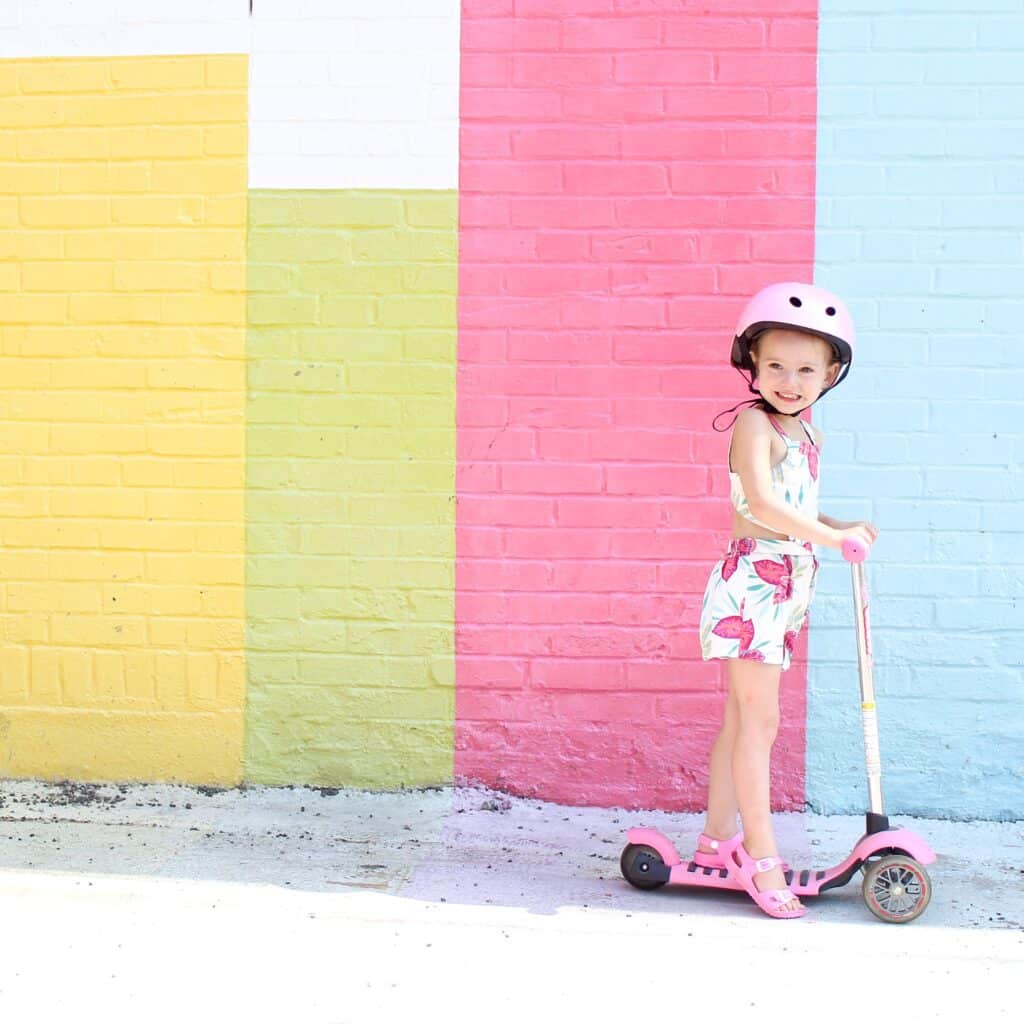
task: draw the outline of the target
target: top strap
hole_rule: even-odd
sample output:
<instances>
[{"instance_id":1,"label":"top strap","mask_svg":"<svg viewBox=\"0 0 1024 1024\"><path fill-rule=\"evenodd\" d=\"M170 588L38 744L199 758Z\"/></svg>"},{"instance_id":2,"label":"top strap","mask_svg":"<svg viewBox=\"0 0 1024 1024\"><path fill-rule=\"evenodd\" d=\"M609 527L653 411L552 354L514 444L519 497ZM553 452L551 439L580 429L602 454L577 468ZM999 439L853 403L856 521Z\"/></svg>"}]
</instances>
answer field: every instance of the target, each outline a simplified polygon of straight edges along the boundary
<instances>
[{"instance_id":1,"label":"top strap","mask_svg":"<svg viewBox=\"0 0 1024 1024\"><path fill-rule=\"evenodd\" d=\"M807 423L802 419L798 419L804 431L808 438L809 442L813 447L817 448L817 443Z\"/></svg>"},{"instance_id":2,"label":"top strap","mask_svg":"<svg viewBox=\"0 0 1024 1024\"><path fill-rule=\"evenodd\" d=\"M787 445L795 445L796 443L781 427L775 418L771 415L766 413L767 417L774 428Z\"/></svg>"},{"instance_id":3,"label":"top strap","mask_svg":"<svg viewBox=\"0 0 1024 1024\"><path fill-rule=\"evenodd\" d=\"M788 446L798 446L798 442L794 441L792 437L787 432L782 429L780 425L772 415L766 414L773 427ZM817 447L816 441L807 424L803 419L798 418L798 421L812 446Z\"/></svg>"}]
</instances>

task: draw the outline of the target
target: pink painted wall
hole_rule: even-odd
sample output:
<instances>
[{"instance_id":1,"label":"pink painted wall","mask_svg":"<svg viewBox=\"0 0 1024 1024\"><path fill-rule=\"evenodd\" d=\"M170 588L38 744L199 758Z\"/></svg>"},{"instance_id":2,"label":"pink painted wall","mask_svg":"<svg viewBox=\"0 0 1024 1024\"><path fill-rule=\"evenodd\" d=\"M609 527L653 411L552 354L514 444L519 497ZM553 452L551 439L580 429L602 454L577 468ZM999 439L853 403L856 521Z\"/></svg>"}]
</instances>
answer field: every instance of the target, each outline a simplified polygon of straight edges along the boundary
<instances>
[{"instance_id":1,"label":"pink painted wall","mask_svg":"<svg viewBox=\"0 0 1024 1024\"><path fill-rule=\"evenodd\" d=\"M700 661L696 632L703 586L730 532L724 438L709 428L714 415L743 396L741 380L726 363L732 328L745 296L769 280L813 277L816 0L722 0L697 6L641 0L464 0L462 33L456 613L457 687L456 775L569 803L699 809L705 800L707 755L720 715L725 683L722 665ZM805 675L802 663L784 677L783 731L776 749L774 790L785 808L803 803Z\"/></svg>"}]
</instances>

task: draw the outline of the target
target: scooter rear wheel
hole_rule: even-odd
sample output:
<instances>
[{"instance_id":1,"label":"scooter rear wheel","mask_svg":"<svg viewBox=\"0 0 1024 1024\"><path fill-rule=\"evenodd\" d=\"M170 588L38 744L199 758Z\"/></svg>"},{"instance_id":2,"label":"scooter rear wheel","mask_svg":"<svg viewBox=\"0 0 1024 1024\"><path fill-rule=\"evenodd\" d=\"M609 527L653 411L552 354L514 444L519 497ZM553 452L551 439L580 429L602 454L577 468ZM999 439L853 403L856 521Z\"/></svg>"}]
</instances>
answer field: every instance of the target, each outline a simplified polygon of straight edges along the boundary
<instances>
[{"instance_id":1,"label":"scooter rear wheel","mask_svg":"<svg viewBox=\"0 0 1024 1024\"><path fill-rule=\"evenodd\" d=\"M664 862L661 856L653 847L642 844L630 844L625 847L620 858L620 869L625 879L634 887L644 890L653 890L665 884L664 880L651 877L651 867L655 864L664 866Z\"/></svg>"},{"instance_id":2,"label":"scooter rear wheel","mask_svg":"<svg viewBox=\"0 0 1024 1024\"><path fill-rule=\"evenodd\" d=\"M909 923L921 915L927 907L931 897L932 885L926 869L914 859L906 855L888 855L865 866L862 892L865 903L875 916L887 923Z\"/></svg>"}]
</instances>

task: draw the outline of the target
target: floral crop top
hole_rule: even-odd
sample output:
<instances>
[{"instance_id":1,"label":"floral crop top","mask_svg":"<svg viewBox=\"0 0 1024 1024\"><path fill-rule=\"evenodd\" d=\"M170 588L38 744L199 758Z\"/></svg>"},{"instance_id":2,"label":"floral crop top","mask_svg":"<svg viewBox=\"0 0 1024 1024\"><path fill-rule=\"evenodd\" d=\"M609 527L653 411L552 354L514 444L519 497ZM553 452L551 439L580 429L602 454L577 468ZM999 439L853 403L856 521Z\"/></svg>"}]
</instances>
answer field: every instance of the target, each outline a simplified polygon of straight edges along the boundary
<instances>
[{"instance_id":1,"label":"floral crop top","mask_svg":"<svg viewBox=\"0 0 1024 1024\"><path fill-rule=\"evenodd\" d=\"M819 450L808 427L803 420L799 421L808 439L798 443L787 434L770 414L768 419L786 444L786 454L783 460L771 469L773 491L798 514L817 520L819 484L818 480ZM751 513L739 475L729 470L732 503L739 515L761 527L776 532L773 528L756 519Z\"/></svg>"}]
</instances>

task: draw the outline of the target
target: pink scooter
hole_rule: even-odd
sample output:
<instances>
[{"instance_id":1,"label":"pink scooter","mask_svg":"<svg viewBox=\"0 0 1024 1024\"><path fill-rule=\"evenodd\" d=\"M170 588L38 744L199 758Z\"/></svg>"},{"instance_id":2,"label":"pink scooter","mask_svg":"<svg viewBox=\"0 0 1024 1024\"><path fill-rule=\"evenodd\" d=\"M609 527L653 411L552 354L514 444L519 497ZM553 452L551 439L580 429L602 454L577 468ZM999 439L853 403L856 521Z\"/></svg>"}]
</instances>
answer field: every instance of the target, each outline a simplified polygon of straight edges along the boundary
<instances>
[{"instance_id":1,"label":"pink scooter","mask_svg":"<svg viewBox=\"0 0 1024 1024\"><path fill-rule=\"evenodd\" d=\"M859 870L863 870L862 896L874 916L888 923L908 923L921 915L930 902L932 885L924 865L934 863L937 856L924 840L909 830L891 825L884 811L881 781L881 762L873 682L868 610L869 598L862 564L869 550L852 539L843 544L842 555L851 564L856 617L862 716L869 798L865 833L844 861L824 870L785 871L786 886L798 897L816 896L830 889L845 886ZM741 885L723 868L699 866L695 861L684 862L669 839L654 828L631 828L620 861L622 874L631 885L648 891L668 883L743 891Z\"/></svg>"}]
</instances>

